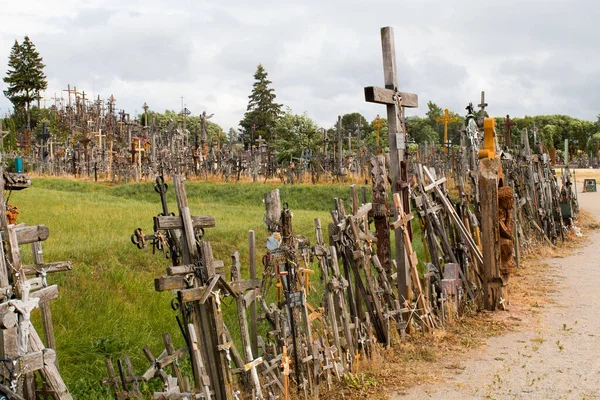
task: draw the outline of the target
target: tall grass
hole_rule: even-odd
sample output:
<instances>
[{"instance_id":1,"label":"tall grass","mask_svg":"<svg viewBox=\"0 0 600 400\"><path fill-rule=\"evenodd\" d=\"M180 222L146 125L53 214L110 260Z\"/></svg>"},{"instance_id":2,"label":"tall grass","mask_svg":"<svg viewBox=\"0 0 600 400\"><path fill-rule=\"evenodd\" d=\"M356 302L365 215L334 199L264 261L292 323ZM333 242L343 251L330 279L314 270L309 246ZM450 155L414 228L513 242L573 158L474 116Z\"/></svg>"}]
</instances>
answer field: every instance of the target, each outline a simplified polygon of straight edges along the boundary
<instances>
[{"instance_id":1,"label":"tall grass","mask_svg":"<svg viewBox=\"0 0 600 400\"><path fill-rule=\"evenodd\" d=\"M59 284L60 297L51 304L53 314L60 371L74 397L78 399L109 399L113 397L98 381L107 375L103 361L108 356L114 360L126 353L131 356L136 372L142 374L149 365L141 350L148 344L156 355L163 350L161 333L170 332L177 346L184 344L170 305L171 294L154 292L154 278L161 276L169 262L162 254L152 255L151 249L139 250L129 241L134 229L140 227L148 234L152 234L152 217L162 211L159 197L150 183L131 184L114 186L99 183L40 178L33 181L32 187L24 191L11 193L10 203L19 207L20 213L18 221L31 225L44 224L50 228L50 237L43 245L45 262L72 260L74 270L49 277L49 282ZM279 186L265 184L233 184L198 182L187 182L186 187L192 215L208 214L216 216L216 227L206 230L205 239L211 241L216 259L221 259L229 267L231 251L240 250L243 274L248 275L248 230L255 230L257 238L257 264L260 276L262 255L267 234L263 221L264 213L263 194ZM330 220L329 210L333 207L333 197L343 198L349 206L349 186L297 186L280 186L282 201L287 202L294 215L294 233L308 236L314 244L314 218L321 218L325 227ZM174 192L171 187L168 192L169 210L176 211ZM235 313L225 311L225 320L234 325ZM321 294L313 293L308 300L318 304ZM28 258L31 251L29 246L22 246L21 252ZM420 238L415 236L414 245L421 246ZM319 290L318 277L313 279Z\"/></svg>"}]
</instances>

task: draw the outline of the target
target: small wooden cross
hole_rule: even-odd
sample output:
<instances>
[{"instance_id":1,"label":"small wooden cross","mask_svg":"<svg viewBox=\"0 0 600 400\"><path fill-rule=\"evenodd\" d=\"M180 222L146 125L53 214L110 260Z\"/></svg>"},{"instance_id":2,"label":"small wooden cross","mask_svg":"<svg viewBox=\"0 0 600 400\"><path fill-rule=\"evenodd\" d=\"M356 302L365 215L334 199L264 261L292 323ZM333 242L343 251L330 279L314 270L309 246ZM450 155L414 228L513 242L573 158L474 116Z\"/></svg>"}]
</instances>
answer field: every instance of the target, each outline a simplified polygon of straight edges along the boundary
<instances>
[{"instance_id":1,"label":"small wooden cross","mask_svg":"<svg viewBox=\"0 0 600 400\"><path fill-rule=\"evenodd\" d=\"M102 134L102 129L98 129L98 132L94 132L97 133L93 136L96 136L98 139L98 145L101 150L102 148L102 138L107 136Z\"/></svg>"}]
</instances>

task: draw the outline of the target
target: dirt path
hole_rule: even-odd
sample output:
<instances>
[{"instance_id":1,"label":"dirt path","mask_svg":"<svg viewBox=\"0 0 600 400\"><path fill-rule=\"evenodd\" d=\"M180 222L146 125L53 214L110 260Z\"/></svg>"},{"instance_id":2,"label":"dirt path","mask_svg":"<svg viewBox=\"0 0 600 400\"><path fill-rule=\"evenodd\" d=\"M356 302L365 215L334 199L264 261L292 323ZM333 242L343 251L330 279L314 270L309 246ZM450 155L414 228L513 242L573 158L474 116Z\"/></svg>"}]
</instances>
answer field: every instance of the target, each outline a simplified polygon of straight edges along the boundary
<instances>
[{"instance_id":1,"label":"dirt path","mask_svg":"<svg viewBox=\"0 0 600 400\"><path fill-rule=\"evenodd\" d=\"M588 233L591 241L586 247L576 250L562 258L546 259L558 284L557 292L551 295L556 304L545 305L538 316L533 318L522 330L490 339L485 349L474 353L467 361L458 363L461 368L445 369L440 372L447 382L440 384L415 386L405 394L395 394L393 400L448 399L600 399L600 232ZM580 207L600 219L600 192L579 194ZM447 360L447 365L457 364L452 360Z\"/></svg>"}]
</instances>

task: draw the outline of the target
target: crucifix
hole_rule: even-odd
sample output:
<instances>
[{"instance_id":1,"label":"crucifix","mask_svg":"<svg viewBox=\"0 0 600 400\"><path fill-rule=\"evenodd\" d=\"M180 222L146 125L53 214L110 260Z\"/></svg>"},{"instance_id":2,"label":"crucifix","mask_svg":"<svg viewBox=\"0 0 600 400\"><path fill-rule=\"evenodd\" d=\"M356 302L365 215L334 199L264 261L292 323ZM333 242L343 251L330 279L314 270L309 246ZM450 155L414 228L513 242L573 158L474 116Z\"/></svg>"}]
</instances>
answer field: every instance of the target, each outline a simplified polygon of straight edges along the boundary
<instances>
[{"instance_id":1,"label":"crucifix","mask_svg":"<svg viewBox=\"0 0 600 400\"><path fill-rule=\"evenodd\" d=\"M404 107L414 108L418 107L418 98L417 94L398 92L398 85L393 28L384 26L381 30L384 78L385 88L372 87L365 87L365 101L386 105L388 124L388 135L390 150L390 172L392 193L399 193L406 213L410 213L410 209L407 176L407 167L405 158L406 140L406 133L404 127L404 119L402 113ZM407 299L410 282L408 278L406 264L406 256L403 239L403 234L399 226L395 231L395 245L396 251L395 256L397 268L397 286L399 295ZM394 207L394 219L399 219L398 210Z\"/></svg>"},{"instance_id":2,"label":"crucifix","mask_svg":"<svg viewBox=\"0 0 600 400\"><path fill-rule=\"evenodd\" d=\"M458 118L452 117L450 117L448 109L445 109L444 112L443 117L438 117L436 118L436 122L443 122L444 126L444 142L443 140L444 147L444 151L448 152L447 145L449 148L448 143L448 124L452 122L456 122Z\"/></svg>"},{"instance_id":3,"label":"crucifix","mask_svg":"<svg viewBox=\"0 0 600 400\"><path fill-rule=\"evenodd\" d=\"M512 127L518 125L513 121L507 113L504 125L505 129L504 131L505 135L505 141L504 139L505 146L509 149L510 149L511 143L511 129Z\"/></svg>"}]
</instances>

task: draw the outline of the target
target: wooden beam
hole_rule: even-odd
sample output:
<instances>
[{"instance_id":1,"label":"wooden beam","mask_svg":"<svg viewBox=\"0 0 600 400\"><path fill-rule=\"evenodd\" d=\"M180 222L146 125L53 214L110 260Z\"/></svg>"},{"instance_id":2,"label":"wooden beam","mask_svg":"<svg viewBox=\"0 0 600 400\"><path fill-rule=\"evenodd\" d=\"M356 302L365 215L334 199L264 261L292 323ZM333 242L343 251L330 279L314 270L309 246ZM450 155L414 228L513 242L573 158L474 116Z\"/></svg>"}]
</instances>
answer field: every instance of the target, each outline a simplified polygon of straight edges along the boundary
<instances>
[{"instance_id":1,"label":"wooden beam","mask_svg":"<svg viewBox=\"0 0 600 400\"><path fill-rule=\"evenodd\" d=\"M19 245L28 244L40 241L46 240L49 236L49 230L47 226L43 225L39 225L35 226L21 226L14 228L17 235L17 240Z\"/></svg>"},{"instance_id":2,"label":"wooden beam","mask_svg":"<svg viewBox=\"0 0 600 400\"><path fill-rule=\"evenodd\" d=\"M68 271L72 270L72 263L69 261L64 261L62 262L45 263L39 264L27 265L23 265L23 270L26 275L37 274L41 274L41 270L44 269L46 273L51 273Z\"/></svg>"},{"instance_id":3,"label":"wooden beam","mask_svg":"<svg viewBox=\"0 0 600 400\"><path fill-rule=\"evenodd\" d=\"M162 230L168 230L183 229L184 226L182 220L182 216L155 216L154 221L157 229ZM208 228L215 227L216 224L214 216L208 215L203 215L199 216L191 216L193 229Z\"/></svg>"},{"instance_id":4,"label":"wooden beam","mask_svg":"<svg viewBox=\"0 0 600 400\"><path fill-rule=\"evenodd\" d=\"M364 90L365 97L365 101L368 102L387 105L395 105L396 101L394 97L396 92L390 89L376 87L370 86L372 87L365 87ZM418 96L417 94L402 92L397 92L397 94L401 96L402 101L401 102L402 106L406 108L418 108Z\"/></svg>"}]
</instances>

